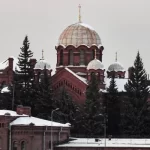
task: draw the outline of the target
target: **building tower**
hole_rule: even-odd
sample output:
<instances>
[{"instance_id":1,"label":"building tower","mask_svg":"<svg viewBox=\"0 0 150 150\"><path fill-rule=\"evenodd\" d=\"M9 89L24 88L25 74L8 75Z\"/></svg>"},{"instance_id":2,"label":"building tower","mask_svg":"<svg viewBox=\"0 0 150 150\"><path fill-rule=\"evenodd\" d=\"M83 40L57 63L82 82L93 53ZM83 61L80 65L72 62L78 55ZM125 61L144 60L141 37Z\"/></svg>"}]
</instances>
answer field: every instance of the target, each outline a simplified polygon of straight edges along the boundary
<instances>
[{"instance_id":1,"label":"building tower","mask_svg":"<svg viewBox=\"0 0 150 150\"><path fill-rule=\"evenodd\" d=\"M94 29L88 25L82 22L81 17L81 13L80 15L81 10L81 6L79 4L79 20L78 22L67 27L61 34L59 38L58 43L55 47L55 48L57 52L57 57L56 72L57 72L63 68L66 67L73 71L74 72L78 75L86 78L86 69L89 62L94 59L95 53L95 49L96 51L96 58L102 62L102 53L104 48L102 45L100 37Z\"/></svg>"}]
</instances>

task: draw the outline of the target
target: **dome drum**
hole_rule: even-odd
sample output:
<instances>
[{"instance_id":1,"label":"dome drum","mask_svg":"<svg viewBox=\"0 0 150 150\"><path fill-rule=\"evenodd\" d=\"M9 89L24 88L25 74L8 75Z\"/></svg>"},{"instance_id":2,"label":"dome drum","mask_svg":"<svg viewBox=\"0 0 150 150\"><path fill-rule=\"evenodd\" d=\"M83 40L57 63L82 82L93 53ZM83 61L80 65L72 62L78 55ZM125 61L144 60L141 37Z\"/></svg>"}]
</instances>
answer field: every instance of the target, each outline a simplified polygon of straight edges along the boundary
<instances>
[{"instance_id":1,"label":"dome drum","mask_svg":"<svg viewBox=\"0 0 150 150\"><path fill-rule=\"evenodd\" d=\"M75 48L75 47L71 45L72 46L68 46L64 49L60 46L57 47L57 58L56 71L60 70L61 68L61 67L65 66L69 67L71 66L73 68L74 66L74 69L72 69L71 70L76 72L80 72L79 69L79 68L84 67L83 71L84 70L86 70L86 67L89 62L93 59L94 59L95 55L95 49L93 49L97 46L94 46L90 48L86 47L85 45L81 45L77 48ZM102 60L102 50L97 48L96 51L96 55L97 59ZM86 73L86 71L83 72Z\"/></svg>"},{"instance_id":2,"label":"dome drum","mask_svg":"<svg viewBox=\"0 0 150 150\"><path fill-rule=\"evenodd\" d=\"M125 71L123 66L118 62L115 62L111 64L108 68L107 75L109 78L113 76L115 76L115 78L125 78Z\"/></svg>"}]
</instances>

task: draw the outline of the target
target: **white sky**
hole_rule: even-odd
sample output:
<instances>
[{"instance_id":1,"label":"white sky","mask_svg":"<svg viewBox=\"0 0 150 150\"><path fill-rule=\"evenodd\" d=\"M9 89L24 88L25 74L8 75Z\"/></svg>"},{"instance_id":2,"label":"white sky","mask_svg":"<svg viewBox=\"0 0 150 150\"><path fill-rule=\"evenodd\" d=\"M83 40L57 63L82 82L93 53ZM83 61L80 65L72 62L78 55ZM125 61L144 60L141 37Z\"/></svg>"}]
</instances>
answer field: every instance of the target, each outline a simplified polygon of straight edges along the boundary
<instances>
[{"instance_id":1,"label":"white sky","mask_svg":"<svg viewBox=\"0 0 150 150\"><path fill-rule=\"evenodd\" d=\"M106 69L110 63L114 62L115 58L115 52L118 51L118 61L122 63L126 69L133 64L137 51L139 50L145 66L147 72L150 73L149 61L150 55L150 0L0 0L0 48L1 52L0 57L0 61L6 60L9 56L13 56L17 57L20 52L20 48L24 39L25 35L29 36L30 43L30 48L34 53L34 58L40 59L41 57L42 49L44 49L45 58L51 65L54 71L56 60L56 53L55 46L57 43L59 36L64 29L71 24L78 22L78 5L81 4L82 8L82 21L92 26L97 32L100 36L104 47L103 56L103 62Z\"/></svg>"}]
</instances>

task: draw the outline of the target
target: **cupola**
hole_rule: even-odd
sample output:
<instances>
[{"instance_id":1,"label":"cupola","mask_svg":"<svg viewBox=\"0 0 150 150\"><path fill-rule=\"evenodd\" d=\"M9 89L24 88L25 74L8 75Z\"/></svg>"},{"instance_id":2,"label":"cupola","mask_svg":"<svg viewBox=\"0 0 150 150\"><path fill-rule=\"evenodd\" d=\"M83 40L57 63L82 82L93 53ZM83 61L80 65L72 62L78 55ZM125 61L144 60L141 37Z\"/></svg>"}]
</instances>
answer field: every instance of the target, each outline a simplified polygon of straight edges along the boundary
<instances>
[{"instance_id":1,"label":"cupola","mask_svg":"<svg viewBox=\"0 0 150 150\"><path fill-rule=\"evenodd\" d=\"M43 56L44 51L42 49L42 58L36 63L34 68L35 76L36 79L34 79L38 82L40 78L43 74L45 69L46 69L48 76L52 76L51 75L52 70L50 65L44 58L44 54Z\"/></svg>"},{"instance_id":2,"label":"cupola","mask_svg":"<svg viewBox=\"0 0 150 150\"><path fill-rule=\"evenodd\" d=\"M91 80L91 76L94 72L96 75L98 80L102 87L100 88L105 88L103 87L104 83L103 85L104 81L104 73L105 71L104 66L101 61L96 58L96 49L95 52L95 57L92 61L91 60L87 66L87 78L89 82Z\"/></svg>"},{"instance_id":3,"label":"cupola","mask_svg":"<svg viewBox=\"0 0 150 150\"><path fill-rule=\"evenodd\" d=\"M116 57L115 62L114 62L109 66L107 71L107 75L109 78L113 76L114 74L115 76L115 78L124 78L125 76L125 70L123 66L119 61L118 63L117 56L117 51L116 53Z\"/></svg>"}]
</instances>

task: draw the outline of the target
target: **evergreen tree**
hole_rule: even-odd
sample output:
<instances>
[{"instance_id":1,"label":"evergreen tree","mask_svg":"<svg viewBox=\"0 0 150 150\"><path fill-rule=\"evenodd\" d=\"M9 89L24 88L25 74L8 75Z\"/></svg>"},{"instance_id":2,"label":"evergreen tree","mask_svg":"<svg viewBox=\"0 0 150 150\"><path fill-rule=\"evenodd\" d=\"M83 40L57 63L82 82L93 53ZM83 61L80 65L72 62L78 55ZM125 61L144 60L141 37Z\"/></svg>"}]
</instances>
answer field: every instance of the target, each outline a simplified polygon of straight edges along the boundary
<instances>
[{"instance_id":1,"label":"evergreen tree","mask_svg":"<svg viewBox=\"0 0 150 150\"><path fill-rule=\"evenodd\" d=\"M84 134L85 134L91 137L97 136L103 133L103 129L102 125L104 121L104 117L102 103L100 94L99 89L99 85L96 74L94 73L91 74L91 79L88 86L86 90L86 100L85 104L84 111L81 117L83 119L82 122L82 126Z\"/></svg>"},{"instance_id":2,"label":"evergreen tree","mask_svg":"<svg viewBox=\"0 0 150 150\"><path fill-rule=\"evenodd\" d=\"M149 91L147 79L147 75L143 66L143 63L139 53L138 51L134 64L134 65L131 72L130 77L127 84L125 86L128 96L128 101L125 101L124 105L124 112L122 115L122 129L123 133L129 135L137 137L141 136L145 136L146 134L150 134L146 131L150 130L150 119L147 118L150 118L148 108L148 97Z\"/></svg>"},{"instance_id":3,"label":"evergreen tree","mask_svg":"<svg viewBox=\"0 0 150 150\"><path fill-rule=\"evenodd\" d=\"M51 112L54 108L55 109L53 98L53 94L52 90L51 79L48 75L48 73L46 67L44 69L43 75L42 73L40 77L40 81L39 83L35 88L35 107L34 111L35 110L34 114L41 118L45 119L49 119L50 121L51 117Z\"/></svg>"},{"instance_id":4,"label":"evergreen tree","mask_svg":"<svg viewBox=\"0 0 150 150\"><path fill-rule=\"evenodd\" d=\"M16 101L23 105L30 106L32 106L31 98L33 82L33 75L34 77L33 71L33 67L30 61L33 55L33 53L29 48L30 42L29 44L28 36L26 36L23 42L23 46L19 49L21 49L21 51L18 58L18 64L19 70L16 70L15 78L14 83L15 84L17 84L17 86L15 86L15 92L19 92L17 94Z\"/></svg>"},{"instance_id":5,"label":"evergreen tree","mask_svg":"<svg viewBox=\"0 0 150 150\"><path fill-rule=\"evenodd\" d=\"M119 95L115 79L115 75L114 73L111 79L110 84L110 85L107 90L108 94L107 92L107 97L106 102L107 100L107 105L108 121L108 134L113 136L117 136L119 135L119 131L120 115L120 108Z\"/></svg>"},{"instance_id":6,"label":"evergreen tree","mask_svg":"<svg viewBox=\"0 0 150 150\"><path fill-rule=\"evenodd\" d=\"M59 110L57 114L54 119L60 122L65 123L69 122L70 123L73 125L74 124L74 120L76 112L78 108L76 104L74 102L69 94L69 93L66 92L65 87L62 87L62 89L60 89L58 96L55 97L55 107L58 108L59 108Z\"/></svg>"}]
</instances>

